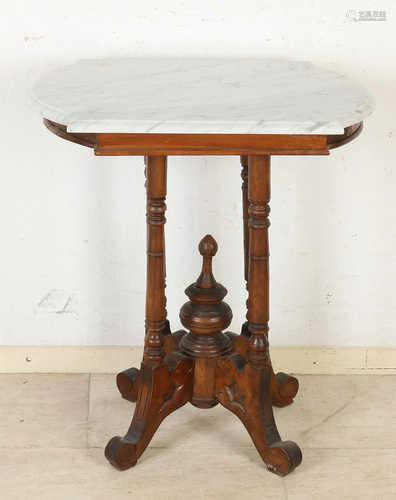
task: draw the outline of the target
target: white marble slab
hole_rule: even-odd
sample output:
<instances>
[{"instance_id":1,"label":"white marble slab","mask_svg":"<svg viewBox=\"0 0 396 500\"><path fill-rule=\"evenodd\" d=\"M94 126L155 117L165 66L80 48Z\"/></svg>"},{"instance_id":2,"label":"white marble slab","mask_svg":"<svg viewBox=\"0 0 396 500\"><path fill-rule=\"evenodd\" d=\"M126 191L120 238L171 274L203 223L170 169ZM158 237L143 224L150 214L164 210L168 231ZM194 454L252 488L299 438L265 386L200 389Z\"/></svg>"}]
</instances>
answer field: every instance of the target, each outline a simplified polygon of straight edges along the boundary
<instances>
[{"instance_id":1,"label":"white marble slab","mask_svg":"<svg viewBox=\"0 0 396 500\"><path fill-rule=\"evenodd\" d=\"M147 133L257 134L342 134L345 127L361 121L373 112L374 102L366 88L345 76L319 68L308 62L270 60L166 59L115 58L100 60L81 60L43 76L28 94L31 107L45 118L67 126L69 132Z\"/></svg>"}]
</instances>

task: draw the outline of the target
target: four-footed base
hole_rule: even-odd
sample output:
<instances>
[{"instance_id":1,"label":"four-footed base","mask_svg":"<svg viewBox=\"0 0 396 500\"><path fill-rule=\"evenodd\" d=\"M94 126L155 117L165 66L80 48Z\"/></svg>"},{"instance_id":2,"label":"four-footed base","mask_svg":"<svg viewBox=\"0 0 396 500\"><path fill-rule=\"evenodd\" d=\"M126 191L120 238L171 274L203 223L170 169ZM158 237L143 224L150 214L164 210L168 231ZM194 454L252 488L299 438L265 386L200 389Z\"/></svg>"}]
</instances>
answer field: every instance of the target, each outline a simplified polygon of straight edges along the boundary
<instances>
[{"instance_id":1,"label":"four-footed base","mask_svg":"<svg viewBox=\"0 0 396 500\"><path fill-rule=\"evenodd\" d=\"M293 377L280 373L275 378L270 362L267 366L258 368L250 365L244 353L245 340L243 336L228 333L235 351L216 360L213 376L214 382L213 396L219 403L232 412L242 421L268 470L280 476L284 476L291 472L301 463L302 455L299 447L293 441L282 441L277 430L272 409L274 402L274 390L277 396ZM195 360L179 352L179 341L186 332L182 331L169 335L166 342L168 354L161 365L154 367L142 362L141 369L131 368L117 375L117 384L122 396L128 400L137 402L131 425L125 437L113 437L106 446L105 454L110 463L120 470L126 470L136 465L137 461L145 450L164 418L193 399L194 373ZM291 403L289 391L289 398L283 398ZM291 391L294 397L297 390Z\"/></svg>"},{"instance_id":2,"label":"four-footed base","mask_svg":"<svg viewBox=\"0 0 396 500\"><path fill-rule=\"evenodd\" d=\"M234 414L241 420L268 469L275 474L283 476L291 472L301 463L302 455L298 446L292 441L282 441L276 427L272 405L284 406L291 403L298 389L297 380L284 374L274 375L268 352L268 322L250 322L244 336L223 331L231 324L232 314L230 306L223 300L227 294L226 288L215 280L212 270L212 260L217 252L217 243L211 235L206 235L201 241L198 248L203 260L201 273L195 282L184 291L189 299L181 308L180 315L181 324L189 331L180 330L172 335L168 323L160 320L160 315L154 315L152 320L146 320L146 332L144 358L139 371L135 367L118 374L117 385L124 399L137 402L132 422L125 436L112 438L106 447L105 454L110 463L122 471L133 467L146 448L163 420L172 412L180 408L188 402L199 408L211 408L219 403ZM252 318L267 318L267 313ZM166 316L166 310L161 308L162 314Z\"/></svg>"}]
</instances>

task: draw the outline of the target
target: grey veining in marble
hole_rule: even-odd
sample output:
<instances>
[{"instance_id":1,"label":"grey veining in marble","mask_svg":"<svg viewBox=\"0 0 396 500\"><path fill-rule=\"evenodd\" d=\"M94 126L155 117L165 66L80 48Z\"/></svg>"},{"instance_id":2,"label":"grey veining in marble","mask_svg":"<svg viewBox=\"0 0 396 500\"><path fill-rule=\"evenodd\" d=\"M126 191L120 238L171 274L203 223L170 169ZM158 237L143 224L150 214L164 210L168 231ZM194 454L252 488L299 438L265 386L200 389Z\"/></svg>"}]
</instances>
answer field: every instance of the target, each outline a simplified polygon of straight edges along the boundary
<instances>
[{"instance_id":1,"label":"grey veining in marble","mask_svg":"<svg viewBox=\"0 0 396 500\"><path fill-rule=\"evenodd\" d=\"M316 67L312 63L274 60L166 59L115 58L100 60L81 60L45 75L35 84L29 95L30 106L45 118L67 126L69 132L116 133L191 133L214 134L342 134L345 127L358 123L370 115L374 107L373 99L365 88L348 77Z\"/></svg>"}]
</instances>

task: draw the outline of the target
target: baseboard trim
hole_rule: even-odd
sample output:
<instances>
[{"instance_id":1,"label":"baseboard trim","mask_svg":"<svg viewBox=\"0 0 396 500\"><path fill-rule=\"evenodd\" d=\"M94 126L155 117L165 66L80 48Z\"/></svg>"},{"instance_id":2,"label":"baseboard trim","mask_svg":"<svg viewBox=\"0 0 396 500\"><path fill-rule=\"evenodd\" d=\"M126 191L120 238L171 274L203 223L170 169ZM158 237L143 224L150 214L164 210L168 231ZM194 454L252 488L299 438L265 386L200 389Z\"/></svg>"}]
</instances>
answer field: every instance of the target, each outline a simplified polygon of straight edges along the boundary
<instances>
[{"instance_id":1,"label":"baseboard trim","mask_svg":"<svg viewBox=\"0 0 396 500\"><path fill-rule=\"evenodd\" d=\"M143 350L142 346L0 346L0 373L116 373L130 367L140 365ZM276 371L283 371L294 374L396 374L396 347L319 347L303 346L281 347L273 346L271 350L271 357Z\"/></svg>"}]
</instances>

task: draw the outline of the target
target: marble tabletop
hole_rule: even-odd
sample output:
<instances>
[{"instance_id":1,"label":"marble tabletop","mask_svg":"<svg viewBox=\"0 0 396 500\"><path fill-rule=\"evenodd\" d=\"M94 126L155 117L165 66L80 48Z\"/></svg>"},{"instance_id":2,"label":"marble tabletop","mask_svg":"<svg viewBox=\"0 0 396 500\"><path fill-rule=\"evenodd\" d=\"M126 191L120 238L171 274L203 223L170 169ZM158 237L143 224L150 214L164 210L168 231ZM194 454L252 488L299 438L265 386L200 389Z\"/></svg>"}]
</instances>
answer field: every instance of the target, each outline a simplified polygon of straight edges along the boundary
<instances>
[{"instance_id":1,"label":"marble tabletop","mask_svg":"<svg viewBox=\"0 0 396 500\"><path fill-rule=\"evenodd\" d=\"M81 60L51 72L40 78L29 93L29 103L33 109L47 119L67 126L68 132L115 133L278 134L342 134L345 127L356 124L370 115L374 107L373 99L364 87L346 76L319 68L308 62L253 59L218 59L115 58L98 60Z\"/></svg>"}]
</instances>

